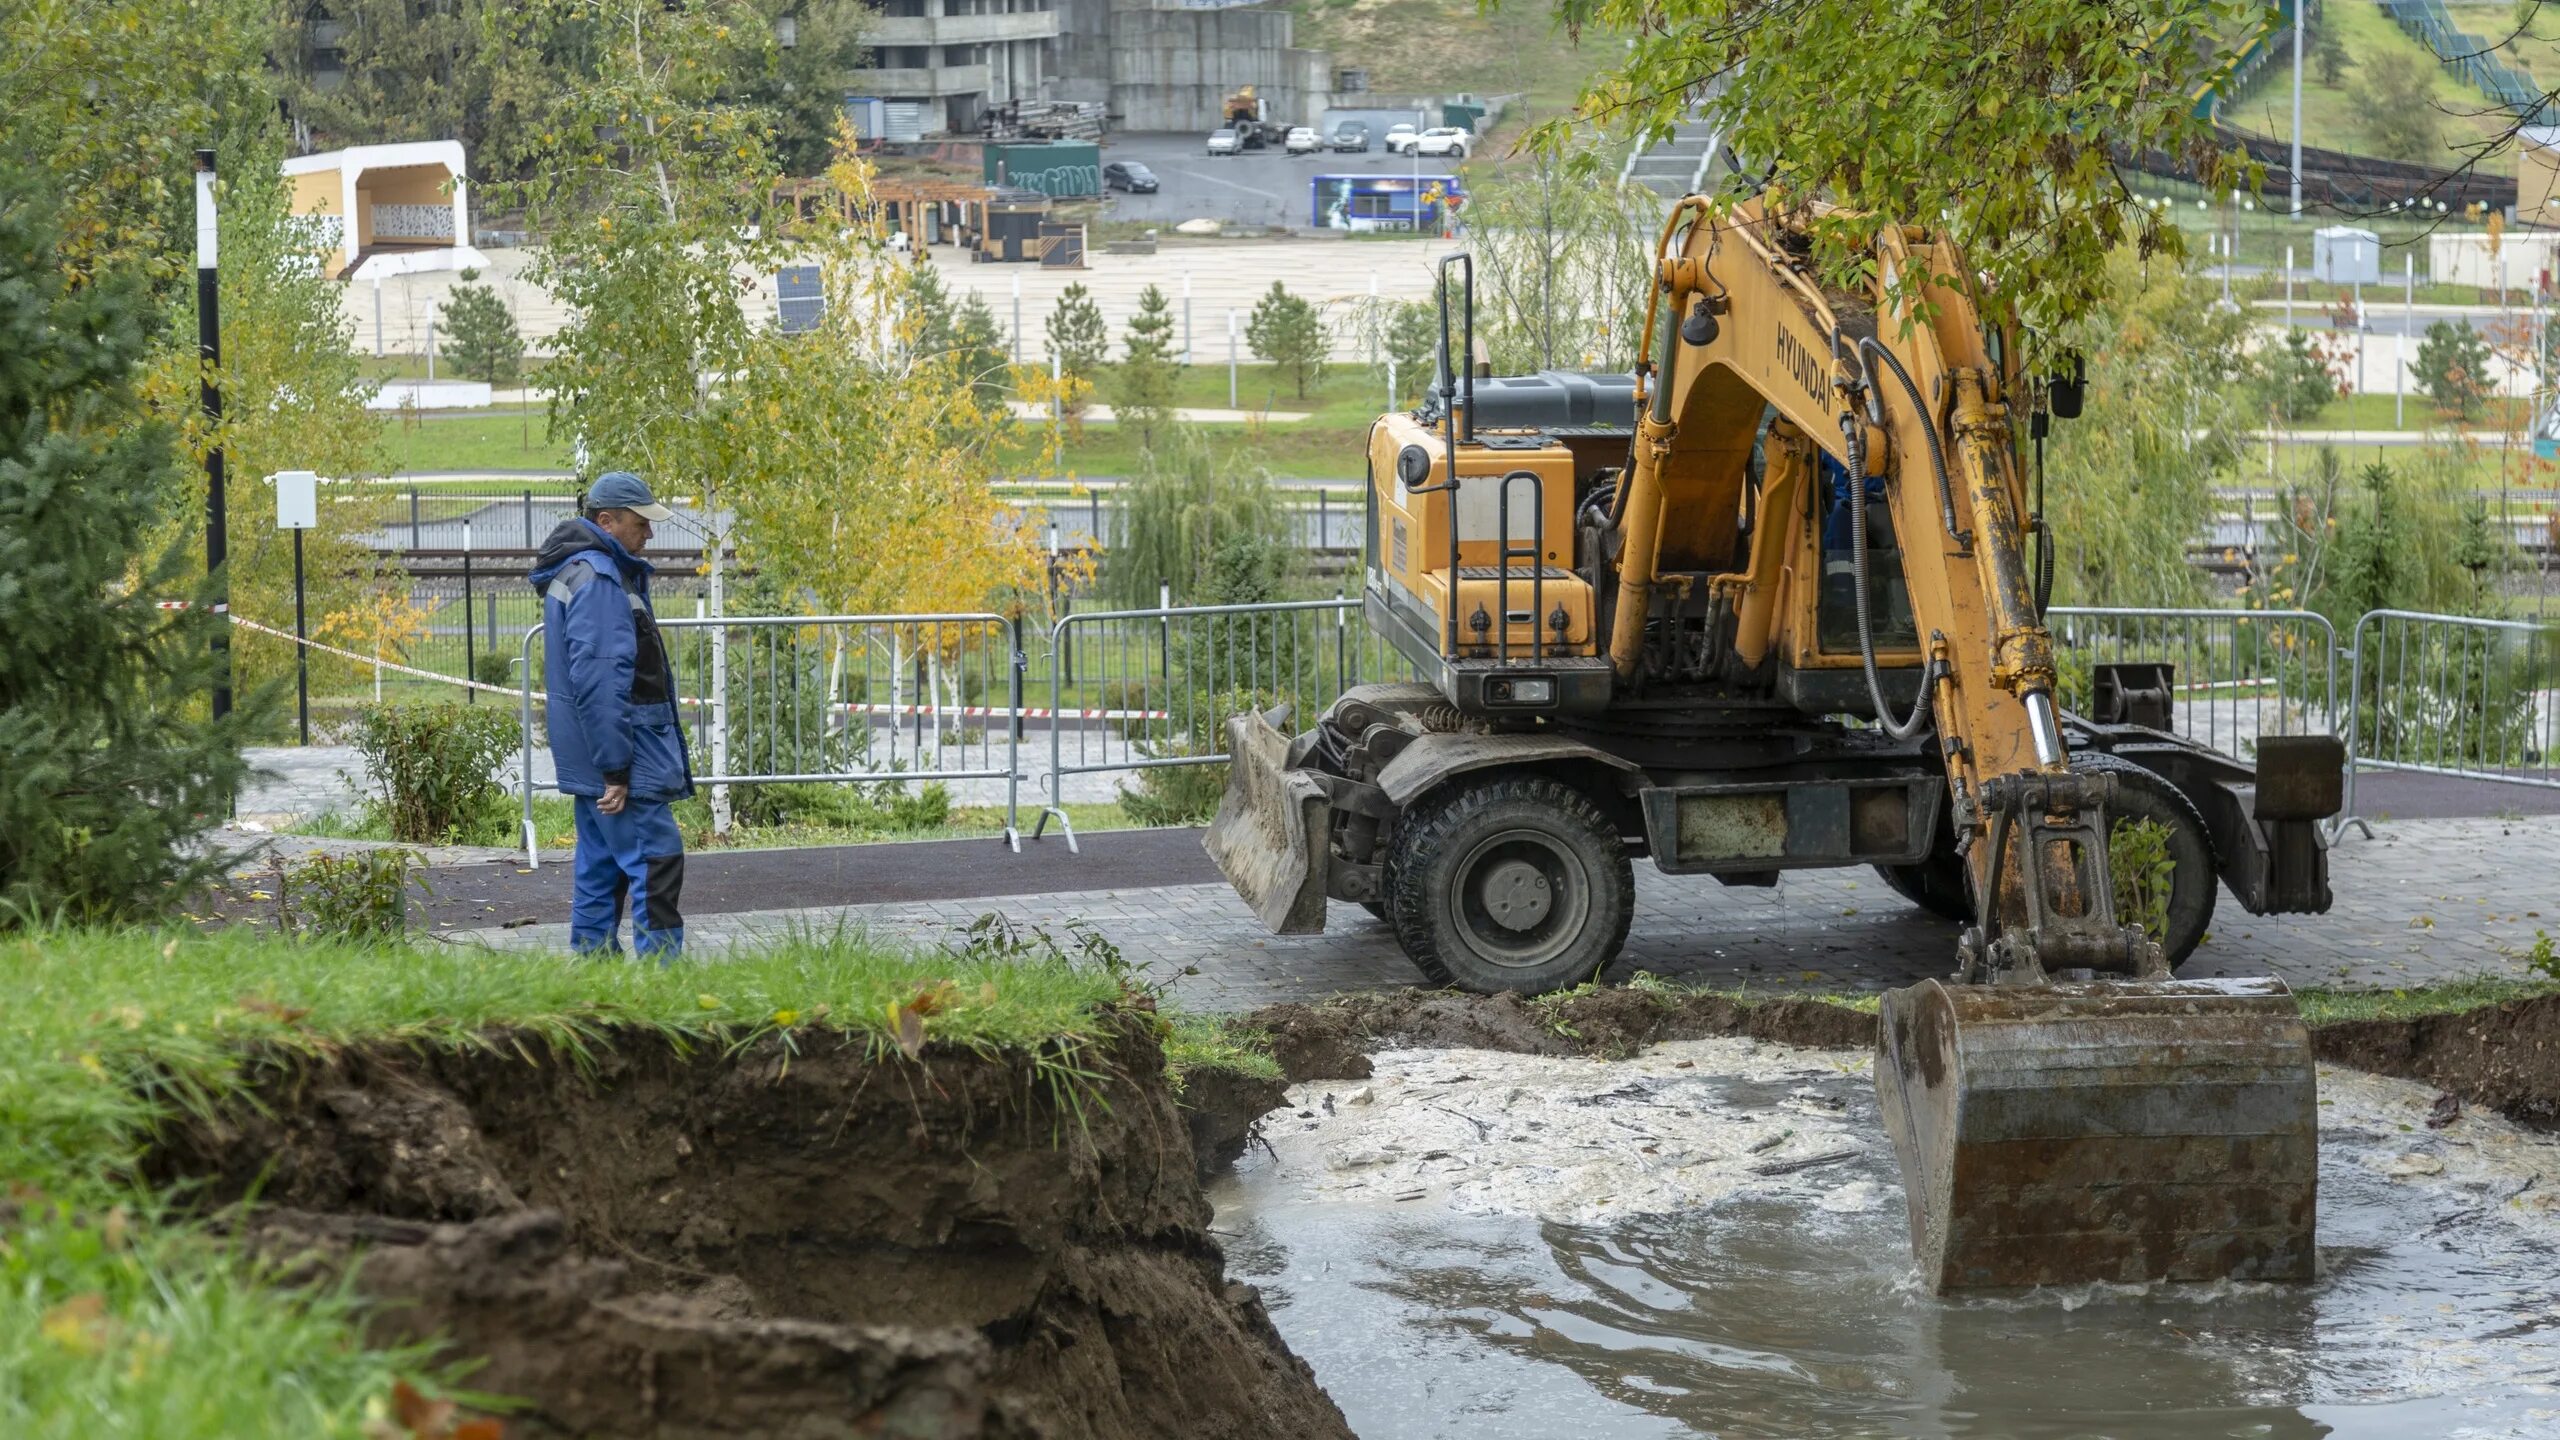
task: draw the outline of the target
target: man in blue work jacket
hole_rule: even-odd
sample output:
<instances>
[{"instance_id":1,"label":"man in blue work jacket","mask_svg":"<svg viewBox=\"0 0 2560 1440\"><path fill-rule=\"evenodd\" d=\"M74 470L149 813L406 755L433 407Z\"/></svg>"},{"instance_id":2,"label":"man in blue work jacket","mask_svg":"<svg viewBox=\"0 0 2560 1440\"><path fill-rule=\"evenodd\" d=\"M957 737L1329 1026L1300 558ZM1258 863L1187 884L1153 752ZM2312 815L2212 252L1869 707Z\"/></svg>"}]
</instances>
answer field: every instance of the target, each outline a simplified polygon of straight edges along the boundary
<instances>
[{"instance_id":1,"label":"man in blue work jacket","mask_svg":"<svg viewBox=\"0 0 2560 1440\"><path fill-rule=\"evenodd\" d=\"M571 917L572 946L581 953L620 953L618 933L626 898L630 899L636 949L665 963L681 953L684 933L679 904L684 866L682 839L669 804L694 793L687 748L677 711L673 678L646 590L653 568L637 556L653 536L653 523L672 516L635 474L618 471L601 475L586 494L582 517L565 520L548 536L528 577L543 601L549 737L559 788L574 798L576 842Z\"/></svg>"}]
</instances>

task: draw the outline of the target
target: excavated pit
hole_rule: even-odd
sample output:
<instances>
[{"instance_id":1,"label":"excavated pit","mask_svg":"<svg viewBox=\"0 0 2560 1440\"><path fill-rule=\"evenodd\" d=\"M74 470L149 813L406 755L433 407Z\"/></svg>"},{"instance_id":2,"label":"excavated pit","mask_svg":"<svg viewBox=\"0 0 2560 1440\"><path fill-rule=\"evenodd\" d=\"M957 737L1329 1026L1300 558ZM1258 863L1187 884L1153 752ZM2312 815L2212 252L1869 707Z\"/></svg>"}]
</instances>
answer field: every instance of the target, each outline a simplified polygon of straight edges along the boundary
<instances>
[{"instance_id":1,"label":"excavated pit","mask_svg":"<svg viewBox=\"0 0 2560 1440\"><path fill-rule=\"evenodd\" d=\"M308 1274L353 1270L377 1339L452 1338L454 1356L486 1356L471 1385L529 1402L508 1422L513 1435L1032 1437L1103 1440L1125 1437L1348 1437L1341 1415L1282 1342L1252 1289L1228 1283L1195 1172L1193 1142L1148 1023L1122 1016L1109 1038L1070 1057L1083 1083L1027 1054L927 1050L920 1062L804 1033L794 1054L772 1037L737 1052L618 1032L575 1061L528 1035L498 1034L471 1052L357 1046L326 1060L269 1059L250 1092L213 1120L174 1125L148 1159L148 1173Z\"/></svg>"},{"instance_id":2,"label":"excavated pit","mask_svg":"<svg viewBox=\"0 0 2560 1440\"><path fill-rule=\"evenodd\" d=\"M2548 1133L2560 1093L2560 996L2436 1017L2322 1027L2320 1275L2308 1284L2100 1285L1934 1296L1912 1274L1895 1166L1872 1098L1872 1016L1803 1001L1748 1007L1714 997L1618 990L1536 1003L1404 992L1257 1013L1295 1085L1235 1175L1213 1188L1235 1272L1263 1287L1278 1326L1369 1440L1465 1433L1491 1440L1723 1436L2176 1440L2201 1434L2518 1440L2560 1434L2559 1145Z\"/></svg>"}]
</instances>

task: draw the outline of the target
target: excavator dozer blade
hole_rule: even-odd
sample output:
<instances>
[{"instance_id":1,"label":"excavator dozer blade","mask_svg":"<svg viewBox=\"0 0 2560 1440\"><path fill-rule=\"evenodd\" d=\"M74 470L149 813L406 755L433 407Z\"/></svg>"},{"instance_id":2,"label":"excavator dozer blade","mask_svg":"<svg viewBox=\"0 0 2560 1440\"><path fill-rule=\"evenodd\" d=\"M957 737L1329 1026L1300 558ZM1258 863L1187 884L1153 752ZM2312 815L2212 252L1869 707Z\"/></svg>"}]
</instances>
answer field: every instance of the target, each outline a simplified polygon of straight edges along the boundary
<instances>
[{"instance_id":1,"label":"excavator dozer blade","mask_svg":"<svg viewBox=\"0 0 2560 1440\"><path fill-rule=\"evenodd\" d=\"M1204 835L1203 846L1235 889L1273 934L1321 934L1325 924L1330 801L1324 789L1308 774L1288 768L1289 740L1265 714L1247 712L1228 718L1229 779L1219 810Z\"/></svg>"},{"instance_id":2,"label":"excavator dozer blade","mask_svg":"<svg viewBox=\"0 0 2560 1440\"><path fill-rule=\"evenodd\" d=\"M2307 1280L2313 1276L2317 1146L2315 1075L2307 1030L2284 983L2273 979L1984 986L1926 982L1886 994L1882 1006L1875 1084L1903 1173L1915 1259L1932 1289L2165 1280Z\"/></svg>"}]
</instances>

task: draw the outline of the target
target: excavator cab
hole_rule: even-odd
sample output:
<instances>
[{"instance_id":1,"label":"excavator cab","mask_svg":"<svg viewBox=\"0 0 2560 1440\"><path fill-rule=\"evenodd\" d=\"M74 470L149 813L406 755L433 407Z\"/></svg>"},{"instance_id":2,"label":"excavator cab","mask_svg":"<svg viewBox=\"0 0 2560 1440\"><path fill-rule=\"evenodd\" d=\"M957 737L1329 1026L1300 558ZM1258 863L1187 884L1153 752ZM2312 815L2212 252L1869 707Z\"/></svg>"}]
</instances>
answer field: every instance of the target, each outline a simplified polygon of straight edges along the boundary
<instances>
[{"instance_id":1,"label":"excavator cab","mask_svg":"<svg viewBox=\"0 0 2560 1440\"><path fill-rule=\"evenodd\" d=\"M2120 675L2114 714L2064 713L2031 536L2048 545L2022 439L2077 405L2072 382L2030 383L2012 334L1984 320L1956 248L1918 228L1881 227L1864 289L1830 289L1811 262L1806 207L1758 197L1681 200L1662 231L1641 364L1633 375L1490 377L1474 354L1471 260L1443 262L1440 376L1420 410L1382 416L1370 432L1365 612L1412 667L1412 682L1356 687L1295 735L1280 712L1232 717L1230 787L1205 843L1233 885L1275 933L1324 929L1331 899L1366 908L1432 983L1529 994L1591 979L1616 956L1635 918L1632 860L1731 886L1773 886L1788 869L1872 865L1895 891L1957 924L1948 974L1884 997L1875 1077L1904 1173L1915 1253L1932 1287L2219 1278L2306 1278L2311 1272L2317 1130L2307 1035L2281 982L2177 980L2224 889L2253 914L2327 909L2324 819L2337 813L2341 747L2326 737L2265 738L2252 766L2176 736L2167 675ZM2168 860L2166 894L2119 892L2113 847L2128 832Z\"/></svg>"}]
</instances>

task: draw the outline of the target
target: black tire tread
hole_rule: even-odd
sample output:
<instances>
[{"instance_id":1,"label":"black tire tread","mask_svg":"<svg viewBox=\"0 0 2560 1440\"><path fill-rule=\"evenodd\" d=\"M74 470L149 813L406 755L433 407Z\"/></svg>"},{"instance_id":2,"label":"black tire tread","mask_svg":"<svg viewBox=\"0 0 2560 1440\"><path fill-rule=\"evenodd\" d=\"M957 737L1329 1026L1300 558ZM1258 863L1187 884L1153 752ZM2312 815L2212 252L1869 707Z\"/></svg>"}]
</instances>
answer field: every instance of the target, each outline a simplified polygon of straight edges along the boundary
<instances>
[{"instance_id":1,"label":"black tire tread","mask_svg":"<svg viewBox=\"0 0 2560 1440\"><path fill-rule=\"evenodd\" d=\"M2086 773L2107 773L2117 776L2119 796L2129 792L2143 796L2164 813L2130 818L2166 819L2174 830L2184 829L2202 853L2201 904L2191 925L2181 926L2177 915L2178 899L2173 890L2169 936L2163 937L2164 951L2172 972L2188 959L2209 929L2219 896L2218 860L2208 828L2193 801L2163 776L2131 761L2104 752L2084 751L2071 755L2071 768ZM2129 817L2121 799L2109 818L2110 828L2117 819ZM2179 863L2179 879L2186 879L2187 863Z\"/></svg>"},{"instance_id":2,"label":"black tire tread","mask_svg":"<svg viewBox=\"0 0 2560 1440\"><path fill-rule=\"evenodd\" d=\"M1403 876L1449 843L1454 833L1476 814L1495 805L1516 802L1544 809L1597 837L1604 837L1615 865L1600 877L1601 885L1614 881L1623 901L1600 960L1590 968L1594 974L1621 953L1633 919L1633 873L1616 826L1585 793L1549 775L1511 773L1459 784L1444 794L1406 812L1398 826L1386 860L1387 918L1404 953L1432 985L1449 988L1461 984L1432 941L1432 888L1422 883L1405 883Z\"/></svg>"}]
</instances>

